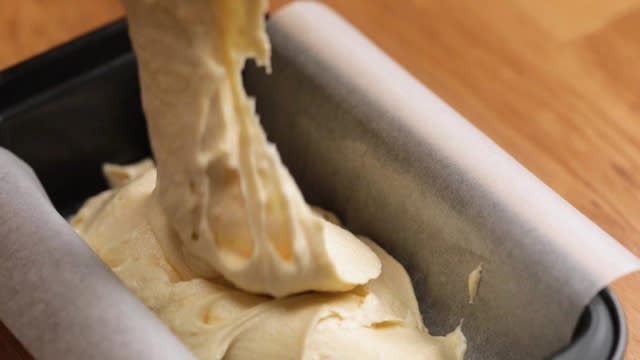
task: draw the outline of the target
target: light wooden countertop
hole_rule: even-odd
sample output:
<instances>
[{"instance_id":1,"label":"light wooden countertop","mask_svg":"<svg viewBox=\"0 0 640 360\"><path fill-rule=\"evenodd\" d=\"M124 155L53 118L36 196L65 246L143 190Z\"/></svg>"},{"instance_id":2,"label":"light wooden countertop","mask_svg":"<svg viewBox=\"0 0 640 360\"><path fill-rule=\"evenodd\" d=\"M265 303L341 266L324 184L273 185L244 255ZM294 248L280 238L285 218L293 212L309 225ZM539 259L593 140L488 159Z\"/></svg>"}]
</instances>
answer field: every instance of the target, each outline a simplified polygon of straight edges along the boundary
<instances>
[{"instance_id":1,"label":"light wooden countertop","mask_svg":"<svg viewBox=\"0 0 640 360\"><path fill-rule=\"evenodd\" d=\"M497 0L493 1L459 0L326 0L331 5L430 88L570 202L636 254L640 252L640 0ZM0 1L0 69L25 59L121 16L122 9L117 0L32 0L10 1ZM616 282L612 287L624 306L630 332L627 360L640 360L640 284L640 274L633 274ZM0 356L4 359L29 358L8 331L0 327ZM288 0L272 1L272 8L278 8Z\"/></svg>"}]
</instances>

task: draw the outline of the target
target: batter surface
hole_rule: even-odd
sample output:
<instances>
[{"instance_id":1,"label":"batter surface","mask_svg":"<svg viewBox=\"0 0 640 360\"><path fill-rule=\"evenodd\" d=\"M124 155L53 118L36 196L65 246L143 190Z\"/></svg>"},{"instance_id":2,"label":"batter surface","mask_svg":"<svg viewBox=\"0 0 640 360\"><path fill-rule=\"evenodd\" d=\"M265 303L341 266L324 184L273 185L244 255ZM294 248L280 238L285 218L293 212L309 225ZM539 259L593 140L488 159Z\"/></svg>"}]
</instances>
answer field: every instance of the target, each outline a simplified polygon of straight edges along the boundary
<instances>
[{"instance_id":1,"label":"batter surface","mask_svg":"<svg viewBox=\"0 0 640 360\"><path fill-rule=\"evenodd\" d=\"M370 240L357 237L340 226L333 215L308 206L273 145L268 142L255 113L253 100L245 94L240 75L246 59L252 57L269 69L270 48L264 25L265 0L123 0L128 16L130 34L138 62L144 109L157 168L149 160L128 166L105 165L104 172L112 188L88 200L71 222L76 230L119 277L200 359L462 359L467 345L460 328L445 337L431 337L424 326L408 276L401 265Z\"/></svg>"}]
</instances>

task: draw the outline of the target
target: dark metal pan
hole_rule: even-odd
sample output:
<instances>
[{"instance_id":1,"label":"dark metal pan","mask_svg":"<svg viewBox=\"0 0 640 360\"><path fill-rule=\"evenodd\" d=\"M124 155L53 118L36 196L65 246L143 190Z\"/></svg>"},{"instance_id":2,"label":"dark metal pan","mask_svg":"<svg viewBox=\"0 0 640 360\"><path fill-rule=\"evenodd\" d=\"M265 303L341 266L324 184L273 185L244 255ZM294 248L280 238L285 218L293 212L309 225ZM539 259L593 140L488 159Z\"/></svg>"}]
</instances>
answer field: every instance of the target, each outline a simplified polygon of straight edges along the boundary
<instances>
[{"instance_id":1,"label":"dark metal pan","mask_svg":"<svg viewBox=\"0 0 640 360\"><path fill-rule=\"evenodd\" d=\"M129 44L125 20L120 20L22 63L0 72L0 145L13 152L33 167L58 211L65 216L71 214L85 199L107 187L99 170L104 161L126 163L148 156L150 152L139 99L139 88L134 57ZM572 343L550 358L558 360L589 359L622 359L627 337L625 322L621 307L609 289L605 288L586 307L576 327Z\"/></svg>"}]
</instances>

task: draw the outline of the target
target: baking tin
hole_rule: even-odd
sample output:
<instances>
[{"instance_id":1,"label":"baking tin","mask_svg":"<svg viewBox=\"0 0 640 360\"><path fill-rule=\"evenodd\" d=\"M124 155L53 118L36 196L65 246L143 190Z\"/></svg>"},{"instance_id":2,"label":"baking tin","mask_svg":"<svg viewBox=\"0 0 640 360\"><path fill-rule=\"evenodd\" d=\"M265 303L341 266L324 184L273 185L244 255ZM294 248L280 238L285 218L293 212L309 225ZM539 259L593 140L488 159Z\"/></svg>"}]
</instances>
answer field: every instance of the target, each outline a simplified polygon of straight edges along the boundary
<instances>
[{"instance_id":1,"label":"baking tin","mask_svg":"<svg viewBox=\"0 0 640 360\"><path fill-rule=\"evenodd\" d=\"M127 163L150 155L145 125L140 105L135 60L131 50L124 20L119 20L96 31L0 72L0 146L7 148L28 163L35 171L57 209L64 216L71 214L85 199L107 187L100 170L103 162ZM604 288L585 309L577 325L572 343L551 358L559 360L584 359L623 359L627 336L625 321L621 307L609 289Z\"/></svg>"}]
</instances>

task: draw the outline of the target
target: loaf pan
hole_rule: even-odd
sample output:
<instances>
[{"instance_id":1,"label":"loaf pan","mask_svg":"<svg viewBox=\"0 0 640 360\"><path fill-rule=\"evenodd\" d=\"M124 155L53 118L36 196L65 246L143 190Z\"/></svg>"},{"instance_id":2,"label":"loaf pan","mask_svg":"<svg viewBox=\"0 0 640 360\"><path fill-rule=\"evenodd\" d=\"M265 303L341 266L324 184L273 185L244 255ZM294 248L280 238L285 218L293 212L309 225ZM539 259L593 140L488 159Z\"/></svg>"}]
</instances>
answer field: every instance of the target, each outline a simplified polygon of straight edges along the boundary
<instances>
[{"instance_id":1,"label":"loaf pan","mask_svg":"<svg viewBox=\"0 0 640 360\"><path fill-rule=\"evenodd\" d=\"M126 163L150 156L149 144L139 98L139 87L134 56L128 39L126 21L119 20L96 31L0 72L0 145L15 153L34 169L55 206L63 216L71 215L86 198L106 188L100 169L104 162ZM571 344L550 357L557 360L584 359L622 359L626 343L627 333L621 307L609 289L605 288L587 305L575 327L574 337ZM263 121L270 121L263 116Z\"/></svg>"}]
</instances>

